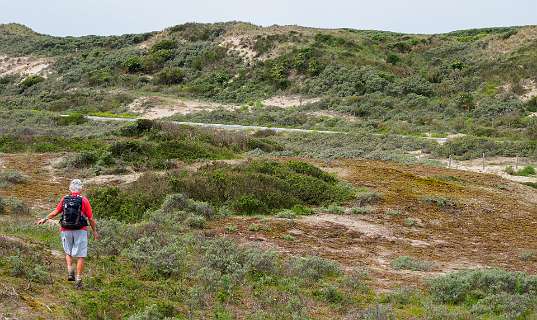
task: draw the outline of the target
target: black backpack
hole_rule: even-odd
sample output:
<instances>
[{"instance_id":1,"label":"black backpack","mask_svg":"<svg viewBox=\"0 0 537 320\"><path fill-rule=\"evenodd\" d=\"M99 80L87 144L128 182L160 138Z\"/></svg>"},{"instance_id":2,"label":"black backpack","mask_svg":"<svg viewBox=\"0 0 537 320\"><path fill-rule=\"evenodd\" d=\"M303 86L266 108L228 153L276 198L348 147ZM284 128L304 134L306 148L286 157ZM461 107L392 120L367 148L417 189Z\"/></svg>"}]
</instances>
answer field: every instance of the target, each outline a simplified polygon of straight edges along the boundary
<instances>
[{"instance_id":1,"label":"black backpack","mask_svg":"<svg viewBox=\"0 0 537 320\"><path fill-rule=\"evenodd\" d=\"M64 197L63 206L63 211L60 223L63 228L75 230L81 229L83 227L88 225L86 218L82 214L82 196L74 196L68 195Z\"/></svg>"}]
</instances>

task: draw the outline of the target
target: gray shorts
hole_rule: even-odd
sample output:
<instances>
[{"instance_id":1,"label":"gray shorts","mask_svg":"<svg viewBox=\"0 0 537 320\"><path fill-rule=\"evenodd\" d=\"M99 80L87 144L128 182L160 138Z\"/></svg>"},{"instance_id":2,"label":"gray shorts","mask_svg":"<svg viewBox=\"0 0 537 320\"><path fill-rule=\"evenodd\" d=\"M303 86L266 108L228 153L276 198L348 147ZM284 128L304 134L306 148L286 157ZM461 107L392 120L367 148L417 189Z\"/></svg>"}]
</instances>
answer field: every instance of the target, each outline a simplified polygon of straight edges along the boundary
<instances>
[{"instance_id":1,"label":"gray shorts","mask_svg":"<svg viewBox=\"0 0 537 320\"><path fill-rule=\"evenodd\" d=\"M75 257L87 257L88 238L86 230L70 230L68 231L61 231L61 239L65 253L68 255Z\"/></svg>"}]
</instances>

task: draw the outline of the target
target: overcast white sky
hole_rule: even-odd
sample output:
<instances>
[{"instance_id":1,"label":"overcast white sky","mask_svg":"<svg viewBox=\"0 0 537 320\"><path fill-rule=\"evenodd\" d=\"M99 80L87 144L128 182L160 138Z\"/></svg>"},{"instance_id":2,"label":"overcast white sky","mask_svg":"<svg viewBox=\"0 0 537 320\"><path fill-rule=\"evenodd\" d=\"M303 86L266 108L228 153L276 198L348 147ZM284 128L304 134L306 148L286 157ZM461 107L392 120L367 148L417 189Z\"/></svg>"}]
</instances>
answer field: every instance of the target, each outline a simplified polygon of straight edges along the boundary
<instances>
[{"instance_id":1,"label":"overcast white sky","mask_svg":"<svg viewBox=\"0 0 537 320\"><path fill-rule=\"evenodd\" d=\"M41 33L57 35L117 34L142 32L160 30L166 27L186 22L213 22L237 20L249 22L260 25L285 24L332 28L346 27L358 29L374 29L413 33L437 33L463 29L481 27L537 24L537 0L354 0L266 0L262 1L246 0L92 0L0 0L0 23L18 22L24 24Z\"/></svg>"}]
</instances>

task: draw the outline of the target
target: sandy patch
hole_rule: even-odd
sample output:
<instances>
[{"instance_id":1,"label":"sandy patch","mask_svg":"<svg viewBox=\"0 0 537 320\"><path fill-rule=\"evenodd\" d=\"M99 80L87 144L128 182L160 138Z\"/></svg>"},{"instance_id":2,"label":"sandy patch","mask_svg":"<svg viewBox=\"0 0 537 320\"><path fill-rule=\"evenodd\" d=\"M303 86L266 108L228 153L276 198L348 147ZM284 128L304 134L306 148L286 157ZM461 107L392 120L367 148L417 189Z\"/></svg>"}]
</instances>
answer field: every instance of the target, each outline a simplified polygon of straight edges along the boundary
<instances>
[{"instance_id":1,"label":"sandy patch","mask_svg":"<svg viewBox=\"0 0 537 320\"><path fill-rule=\"evenodd\" d=\"M110 185L114 185L131 183L137 180L144 173L130 173L132 174L116 175L102 175L91 178L84 180L84 185L103 185L105 184Z\"/></svg>"},{"instance_id":2,"label":"sandy patch","mask_svg":"<svg viewBox=\"0 0 537 320\"><path fill-rule=\"evenodd\" d=\"M219 43L219 46L226 48L228 52L232 54L236 54L242 58L245 62L250 62L257 58L258 54L248 43L251 42L242 35L228 35L223 38L222 42Z\"/></svg>"},{"instance_id":3,"label":"sandy patch","mask_svg":"<svg viewBox=\"0 0 537 320\"><path fill-rule=\"evenodd\" d=\"M520 97L521 100L525 102L537 96L537 84L535 80L524 80L522 84L523 87L526 91L526 93L521 96Z\"/></svg>"},{"instance_id":4,"label":"sandy patch","mask_svg":"<svg viewBox=\"0 0 537 320\"><path fill-rule=\"evenodd\" d=\"M301 222L317 226L322 225L327 225L336 224L344 226L349 229L363 234L369 237L379 237L387 239L395 239L392 235L391 231L384 226L375 224L353 216L326 214L318 214L316 215L307 216L300 220Z\"/></svg>"},{"instance_id":5,"label":"sandy patch","mask_svg":"<svg viewBox=\"0 0 537 320\"><path fill-rule=\"evenodd\" d=\"M314 103L320 101L320 98L307 98L297 95L292 96L275 96L265 100L261 102L267 106L279 107L282 108L299 107L305 105Z\"/></svg>"},{"instance_id":6,"label":"sandy patch","mask_svg":"<svg viewBox=\"0 0 537 320\"><path fill-rule=\"evenodd\" d=\"M127 106L128 111L140 114L141 118L150 119L159 119L169 117L178 114L184 115L202 111L210 111L219 109L226 110L234 110L240 108L240 106L223 104L211 102L205 102L197 100L181 99L163 97L147 96L138 98L128 105Z\"/></svg>"},{"instance_id":7,"label":"sandy patch","mask_svg":"<svg viewBox=\"0 0 537 320\"><path fill-rule=\"evenodd\" d=\"M506 157L493 157L491 158L485 158L485 167L483 171L483 160L481 159L463 160L465 161L452 160L451 167L453 169L483 173L494 174L500 176L505 179L521 183L530 182L537 182L537 177L533 176L528 177L511 175L505 172L506 167L511 166L515 169L516 162L516 158ZM520 169L528 165L537 166L537 163L531 162L530 159L524 158L519 158L518 169ZM445 159L438 159L447 166L449 161Z\"/></svg>"},{"instance_id":8,"label":"sandy patch","mask_svg":"<svg viewBox=\"0 0 537 320\"><path fill-rule=\"evenodd\" d=\"M49 72L50 61L45 59L29 57L30 56L15 57L11 57L3 55L0 55L0 77L3 76L19 74L22 75L40 75L46 78Z\"/></svg>"}]
</instances>

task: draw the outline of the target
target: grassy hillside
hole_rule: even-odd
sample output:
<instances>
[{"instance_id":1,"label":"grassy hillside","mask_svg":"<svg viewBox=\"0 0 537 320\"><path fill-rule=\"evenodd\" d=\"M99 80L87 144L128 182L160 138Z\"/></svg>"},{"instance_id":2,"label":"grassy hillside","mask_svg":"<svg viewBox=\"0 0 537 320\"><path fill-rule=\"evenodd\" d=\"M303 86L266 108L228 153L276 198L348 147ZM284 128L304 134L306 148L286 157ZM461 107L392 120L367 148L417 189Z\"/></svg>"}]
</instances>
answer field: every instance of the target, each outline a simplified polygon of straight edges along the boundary
<instances>
[{"instance_id":1,"label":"grassy hillside","mask_svg":"<svg viewBox=\"0 0 537 320\"><path fill-rule=\"evenodd\" d=\"M440 135L457 132L475 136L522 140L536 139L537 135L537 121L530 114L537 111L536 89L537 57L537 26L467 30L435 35L418 35L345 29L329 30L290 26L260 27L244 23L233 23L187 24L171 27L160 32L118 36L53 37L36 33L24 26L12 24L0 26L0 53L10 57L31 56L46 60L50 65L46 79L36 76L27 77L18 75L5 75L0 78L0 104L11 109L31 108L60 112L72 110L83 112L109 111L118 112L135 98L145 94L194 97L212 100L260 106L262 100L275 95L297 94L322 98L306 108L238 110L224 113L220 110L182 117L227 122L243 122L308 127L321 123L321 127L365 128L372 131L411 134L430 132ZM326 114L336 115L335 119L327 119Z\"/></svg>"}]
</instances>

